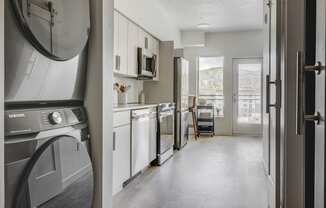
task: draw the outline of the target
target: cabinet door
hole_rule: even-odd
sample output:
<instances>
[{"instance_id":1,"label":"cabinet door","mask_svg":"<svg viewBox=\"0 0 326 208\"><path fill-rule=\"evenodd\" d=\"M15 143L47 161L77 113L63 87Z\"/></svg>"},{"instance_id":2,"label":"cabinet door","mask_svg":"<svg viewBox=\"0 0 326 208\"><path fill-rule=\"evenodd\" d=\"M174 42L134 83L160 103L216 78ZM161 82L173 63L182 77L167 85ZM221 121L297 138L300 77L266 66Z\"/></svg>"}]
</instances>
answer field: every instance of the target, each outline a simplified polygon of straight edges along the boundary
<instances>
[{"instance_id":1,"label":"cabinet door","mask_svg":"<svg viewBox=\"0 0 326 208\"><path fill-rule=\"evenodd\" d=\"M118 12L114 11L114 55L113 59L114 65L114 72L118 72L119 70L119 52L119 16Z\"/></svg>"},{"instance_id":2,"label":"cabinet door","mask_svg":"<svg viewBox=\"0 0 326 208\"><path fill-rule=\"evenodd\" d=\"M128 28L128 75L135 77L138 75L138 69L137 56L138 50L137 52L138 46L138 37L139 31L138 27L134 24L130 22L129 21Z\"/></svg>"},{"instance_id":3,"label":"cabinet door","mask_svg":"<svg viewBox=\"0 0 326 208\"><path fill-rule=\"evenodd\" d=\"M131 175L130 168L130 125L127 125L115 128L114 128L113 161L113 194L115 194L122 190L122 187L123 183L129 179Z\"/></svg>"},{"instance_id":4,"label":"cabinet door","mask_svg":"<svg viewBox=\"0 0 326 208\"><path fill-rule=\"evenodd\" d=\"M145 31L140 28L138 28L138 47L140 47L144 49L146 49L145 45L146 39L145 35Z\"/></svg>"},{"instance_id":5,"label":"cabinet door","mask_svg":"<svg viewBox=\"0 0 326 208\"><path fill-rule=\"evenodd\" d=\"M128 21L124 16L120 15L119 16L119 20L118 27L119 32L118 37L119 47L118 52L119 50L120 61L119 59L120 64L119 73L123 74L127 74L128 71L127 66L128 58L127 60L128 52Z\"/></svg>"},{"instance_id":6,"label":"cabinet door","mask_svg":"<svg viewBox=\"0 0 326 208\"><path fill-rule=\"evenodd\" d=\"M154 51L153 52L154 46L154 40L153 36L149 35L151 34L146 33L145 37L145 41L148 40L147 41L147 47L146 49L148 50L148 54L151 55L152 55ZM145 43L145 47L146 45L146 41Z\"/></svg>"}]
</instances>

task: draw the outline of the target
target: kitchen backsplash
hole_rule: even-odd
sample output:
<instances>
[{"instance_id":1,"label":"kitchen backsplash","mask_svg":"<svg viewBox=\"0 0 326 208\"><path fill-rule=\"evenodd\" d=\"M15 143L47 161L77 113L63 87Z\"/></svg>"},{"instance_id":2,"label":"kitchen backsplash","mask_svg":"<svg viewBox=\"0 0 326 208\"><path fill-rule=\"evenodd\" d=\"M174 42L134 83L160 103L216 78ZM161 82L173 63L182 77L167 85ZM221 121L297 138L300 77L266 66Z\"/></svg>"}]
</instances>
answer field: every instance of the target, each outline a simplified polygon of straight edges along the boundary
<instances>
[{"instance_id":1,"label":"kitchen backsplash","mask_svg":"<svg viewBox=\"0 0 326 208\"><path fill-rule=\"evenodd\" d=\"M141 92L143 89L143 81L134 79L118 77L114 77L114 83L118 82L119 83L123 83L127 85L130 85L131 87L128 91L127 93L128 103L138 103L138 97ZM114 104L117 104L118 102L118 96L116 91L114 91L114 99L113 97Z\"/></svg>"}]
</instances>

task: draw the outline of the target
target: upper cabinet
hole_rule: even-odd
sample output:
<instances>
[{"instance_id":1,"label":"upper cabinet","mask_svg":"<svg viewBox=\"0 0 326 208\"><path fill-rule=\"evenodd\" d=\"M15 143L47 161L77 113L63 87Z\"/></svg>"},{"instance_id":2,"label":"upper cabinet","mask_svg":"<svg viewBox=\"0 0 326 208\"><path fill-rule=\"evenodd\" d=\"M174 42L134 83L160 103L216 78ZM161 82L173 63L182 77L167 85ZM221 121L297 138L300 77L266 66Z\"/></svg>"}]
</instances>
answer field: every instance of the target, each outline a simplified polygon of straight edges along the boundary
<instances>
[{"instance_id":1,"label":"upper cabinet","mask_svg":"<svg viewBox=\"0 0 326 208\"><path fill-rule=\"evenodd\" d=\"M137 57L138 43L139 37L138 39L139 34L139 30L138 26L131 22L129 22L128 27L128 75L135 77L137 77L138 73L138 61Z\"/></svg>"},{"instance_id":2,"label":"upper cabinet","mask_svg":"<svg viewBox=\"0 0 326 208\"><path fill-rule=\"evenodd\" d=\"M132 77L137 78L138 74L138 47L142 48L149 55L156 55L157 64L156 65L156 77L152 80L157 81L159 80L159 41L140 27L119 13L120 12L115 11L114 14L114 73L121 76Z\"/></svg>"},{"instance_id":3,"label":"upper cabinet","mask_svg":"<svg viewBox=\"0 0 326 208\"><path fill-rule=\"evenodd\" d=\"M114 61L114 72L122 74L127 74L128 72L127 64L128 48L128 20L123 16L115 12L114 17L114 24L115 22L114 29Z\"/></svg>"},{"instance_id":4,"label":"upper cabinet","mask_svg":"<svg viewBox=\"0 0 326 208\"><path fill-rule=\"evenodd\" d=\"M114 69L114 73L115 72L119 71L119 50L118 52L119 46L119 15L115 10L114 12L114 50L113 52L114 56L113 60L114 66L113 64Z\"/></svg>"}]
</instances>

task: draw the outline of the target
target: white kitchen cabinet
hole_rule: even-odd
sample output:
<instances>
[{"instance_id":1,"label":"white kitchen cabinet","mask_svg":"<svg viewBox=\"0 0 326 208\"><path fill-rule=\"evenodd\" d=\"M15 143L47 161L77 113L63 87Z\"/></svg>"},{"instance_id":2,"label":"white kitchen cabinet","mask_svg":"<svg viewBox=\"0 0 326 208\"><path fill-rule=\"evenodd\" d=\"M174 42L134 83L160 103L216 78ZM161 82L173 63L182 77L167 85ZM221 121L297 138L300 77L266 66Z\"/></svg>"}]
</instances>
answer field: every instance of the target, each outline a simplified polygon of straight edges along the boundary
<instances>
[{"instance_id":1,"label":"white kitchen cabinet","mask_svg":"<svg viewBox=\"0 0 326 208\"><path fill-rule=\"evenodd\" d=\"M146 45L145 42L146 42L145 31L143 29L139 28L138 29L138 46L144 49L146 49L145 46Z\"/></svg>"},{"instance_id":2,"label":"white kitchen cabinet","mask_svg":"<svg viewBox=\"0 0 326 208\"><path fill-rule=\"evenodd\" d=\"M114 127L117 127L130 124L131 120L131 118L130 111L128 110L124 111L116 112L114 114L113 121Z\"/></svg>"},{"instance_id":3,"label":"white kitchen cabinet","mask_svg":"<svg viewBox=\"0 0 326 208\"><path fill-rule=\"evenodd\" d=\"M131 176L130 167L130 140L130 129L131 127L129 123L128 125L126 125L114 128L114 132L113 157L113 195L114 195L120 191L121 191L123 187L123 183L127 181Z\"/></svg>"},{"instance_id":4,"label":"white kitchen cabinet","mask_svg":"<svg viewBox=\"0 0 326 208\"><path fill-rule=\"evenodd\" d=\"M136 24L131 21L123 15L118 12L119 11L114 11L114 72L116 75L136 78L138 75L138 47L143 48L143 52L147 54L145 55L151 56L155 54L157 57L157 72L156 77L154 77L155 82L159 80L159 41Z\"/></svg>"},{"instance_id":5,"label":"white kitchen cabinet","mask_svg":"<svg viewBox=\"0 0 326 208\"><path fill-rule=\"evenodd\" d=\"M153 47L154 37L149 34L150 33L145 32L145 46L147 50L147 51L151 56L153 53Z\"/></svg>"},{"instance_id":6,"label":"white kitchen cabinet","mask_svg":"<svg viewBox=\"0 0 326 208\"><path fill-rule=\"evenodd\" d=\"M120 68L119 73L123 74L127 74L128 72L127 64L128 58L128 21L124 16L120 15L119 16L119 45L120 63Z\"/></svg>"},{"instance_id":7,"label":"white kitchen cabinet","mask_svg":"<svg viewBox=\"0 0 326 208\"><path fill-rule=\"evenodd\" d=\"M138 35L139 47L143 48L145 53L148 53L146 54L151 55L152 53L153 46L152 41L153 43L153 37L145 31L143 29L139 28L138 33Z\"/></svg>"},{"instance_id":8,"label":"white kitchen cabinet","mask_svg":"<svg viewBox=\"0 0 326 208\"><path fill-rule=\"evenodd\" d=\"M114 15L114 71L115 73L124 74L128 74L127 62L128 52L128 19L117 12L115 12Z\"/></svg>"},{"instance_id":9,"label":"white kitchen cabinet","mask_svg":"<svg viewBox=\"0 0 326 208\"><path fill-rule=\"evenodd\" d=\"M133 23L131 22L129 22L128 27L128 75L130 76L137 77L138 73L138 61L137 57L138 53L138 43L139 27Z\"/></svg>"},{"instance_id":10,"label":"white kitchen cabinet","mask_svg":"<svg viewBox=\"0 0 326 208\"><path fill-rule=\"evenodd\" d=\"M114 56L113 60L114 64L114 72L117 72L119 68L119 13L115 11L114 12Z\"/></svg>"}]
</instances>

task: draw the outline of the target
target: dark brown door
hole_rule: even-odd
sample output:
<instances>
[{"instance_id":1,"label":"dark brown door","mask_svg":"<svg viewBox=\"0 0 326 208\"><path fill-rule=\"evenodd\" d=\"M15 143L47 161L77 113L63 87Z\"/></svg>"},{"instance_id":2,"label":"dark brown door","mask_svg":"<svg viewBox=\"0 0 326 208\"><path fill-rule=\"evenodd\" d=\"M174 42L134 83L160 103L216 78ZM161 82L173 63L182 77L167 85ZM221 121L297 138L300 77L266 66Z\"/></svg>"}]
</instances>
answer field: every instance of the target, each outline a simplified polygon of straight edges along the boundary
<instances>
[{"instance_id":1,"label":"dark brown door","mask_svg":"<svg viewBox=\"0 0 326 208\"><path fill-rule=\"evenodd\" d=\"M324 208L325 190L325 80L326 76L325 69L325 63L326 59L325 55L326 38L325 33L326 19L326 15L325 11L326 7L325 0L316 0L316 2L310 1L306 1L306 41L305 52L298 52L297 101L297 135L305 135L305 155L306 159L305 164L305 181L305 195L306 207ZM315 59L316 65L311 61ZM312 25L317 27L312 27Z\"/></svg>"}]
</instances>

